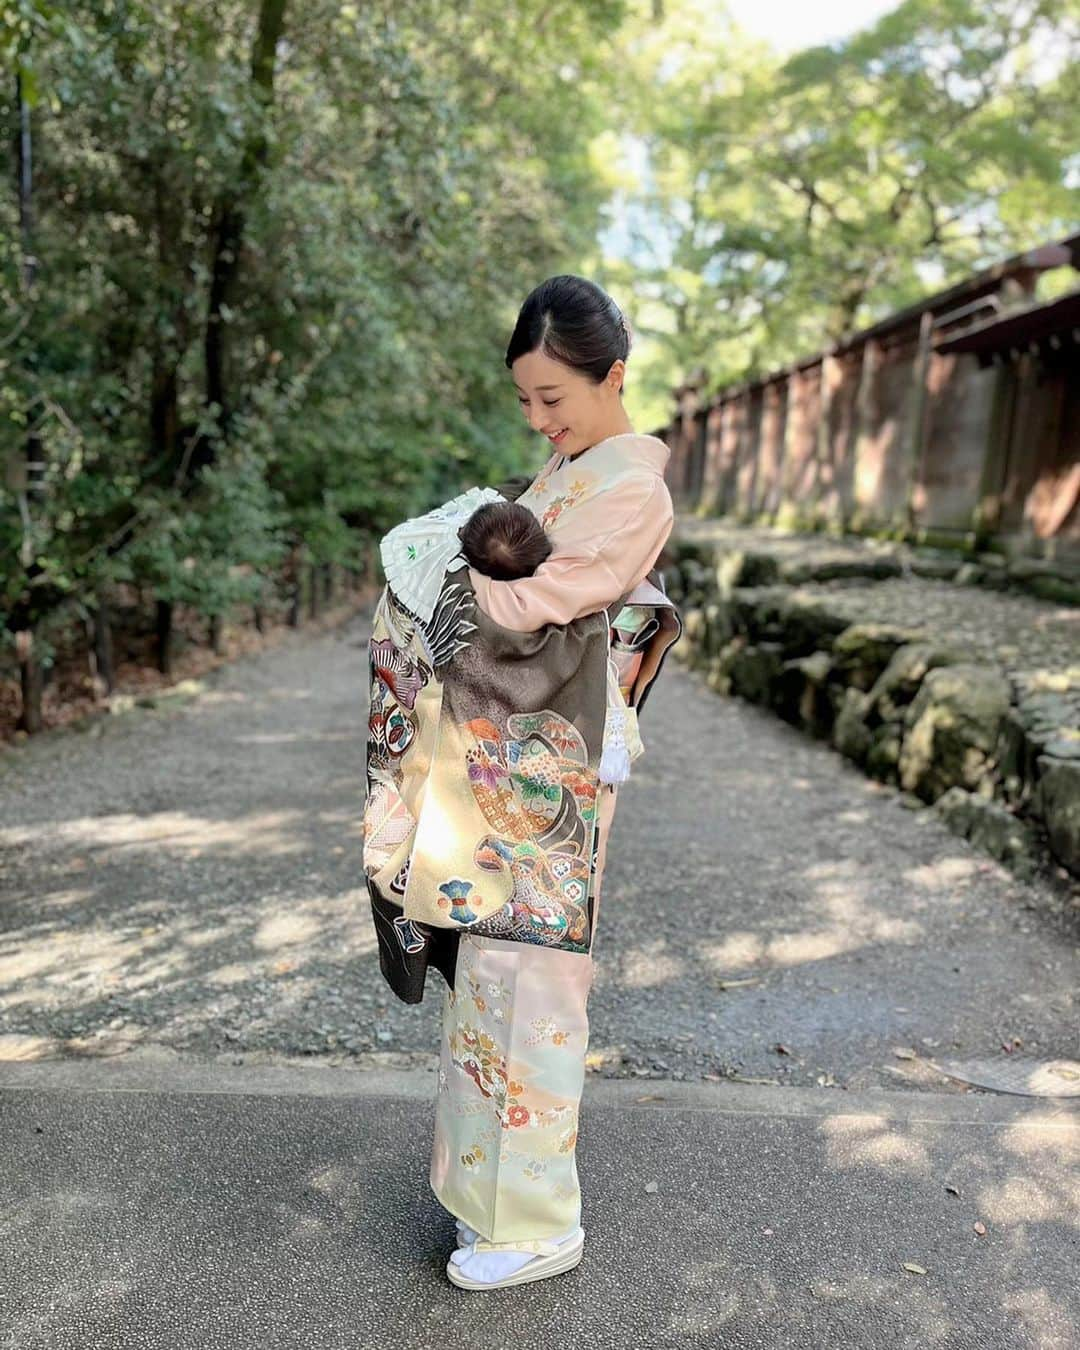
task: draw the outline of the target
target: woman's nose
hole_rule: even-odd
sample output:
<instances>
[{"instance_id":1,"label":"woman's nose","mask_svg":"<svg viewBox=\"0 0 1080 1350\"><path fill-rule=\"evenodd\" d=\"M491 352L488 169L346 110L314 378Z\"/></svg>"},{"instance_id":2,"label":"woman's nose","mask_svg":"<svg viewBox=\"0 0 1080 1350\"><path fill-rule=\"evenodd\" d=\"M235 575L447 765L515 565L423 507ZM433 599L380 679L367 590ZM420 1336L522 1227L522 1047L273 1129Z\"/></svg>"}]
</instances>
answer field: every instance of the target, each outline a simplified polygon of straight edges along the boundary
<instances>
[{"instance_id":1,"label":"woman's nose","mask_svg":"<svg viewBox=\"0 0 1080 1350\"><path fill-rule=\"evenodd\" d=\"M528 419L531 427L538 432L544 432L550 419L543 409L529 412Z\"/></svg>"}]
</instances>

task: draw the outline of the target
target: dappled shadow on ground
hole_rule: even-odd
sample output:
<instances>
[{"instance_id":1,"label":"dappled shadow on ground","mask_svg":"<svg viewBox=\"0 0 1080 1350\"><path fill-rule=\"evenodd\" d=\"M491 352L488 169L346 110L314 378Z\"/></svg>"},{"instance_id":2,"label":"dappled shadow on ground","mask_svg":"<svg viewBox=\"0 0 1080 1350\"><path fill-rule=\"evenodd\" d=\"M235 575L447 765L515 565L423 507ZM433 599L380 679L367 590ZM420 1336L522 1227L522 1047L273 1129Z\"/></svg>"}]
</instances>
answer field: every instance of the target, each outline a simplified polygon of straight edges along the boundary
<instances>
[{"instance_id":1,"label":"dappled shadow on ground","mask_svg":"<svg viewBox=\"0 0 1080 1350\"><path fill-rule=\"evenodd\" d=\"M448 1287L442 1269L453 1234L424 1183L431 1108L387 1102L362 1129L356 1103L260 1102L273 1151L251 1155L252 1122L210 1120L194 1094L157 1133L134 1097L125 1107L133 1133L117 1172L109 1118L85 1099L76 1130L49 1122L19 1138L50 1150L49 1165L6 1210L7 1245L30 1249L45 1213L90 1254L77 1275L53 1270L51 1302L25 1294L46 1333L70 1320L128 1333L181 1306L193 1318L243 1308L244 1331L308 1326L312 1295L334 1301L325 1345L344 1344L356 1317L375 1318L383 1339L453 1325L447 1344L482 1344L495 1299L506 1343L543 1345L569 1329L658 1345L1072 1345L1078 1336L1072 1276L1080 1219L1078 1142L1047 1103L1004 1125L845 1110L844 1086L948 1086L925 1067L931 1052L1074 1054L1077 953L1024 908L1031 890L797 732L674 671L659 687L641 727L647 751L622 790L609 852L590 1009L592 1065L610 1077L754 1078L827 1087L819 1116L785 1111L783 1092L770 1112L585 1108L580 1155L590 1245L581 1268L554 1281L473 1301ZM434 1055L438 998L406 1008L382 986L361 874L364 652L357 632L232 671L227 685L186 708L118 721L101 736L39 745L0 784L5 903L0 911L0 1044L8 1055L107 1054L152 1045L195 1056L332 1056L357 1065L400 1052ZM95 1248L86 1239L144 1204L156 1214L153 1241L133 1230ZM209 1215L187 1202L209 1130L215 1170ZM185 1179L172 1204L159 1203L167 1176ZM387 1268L410 1273L406 1300Z\"/></svg>"},{"instance_id":2,"label":"dappled shadow on ground","mask_svg":"<svg viewBox=\"0 0 1080 1350\"><path fill-rule=\"evenodd\" d=\"M173 1344L308 1344L316 1326L323 1347L438 1344L457 1347L580 1345L855 1347L879 1344L942 1347L1072 1346L1080 1330L1074 1263L1080 1225L1080 1130L1037 1108L1018 1120L963 1119L963 1113L807 1110L807 1094L776 1093L775 1113L748 1106L735 1087L717 1087L713 1105L697 1109L588 1103L580 1147L586 1251L580 1267L557 1278L473 1298L451 1288L442 1270L453 1244L453 1224L426 1186L432 1103L381 1096L171 1093L83 1094L5 1094L7 1124L38 1122L6 1190L4 1241L26 1276L12 1291L7 1310L32 1345L57 1343L75 1326L89 1343L154 1343L164 1328ZM803 1109L785 1114L783 1098L798 1095Z\"/></svg>"},{"instance_id":3,"label":"dappled shadow on ground","mask_svg":"<svg viewBox=\"0 0 1080 1350\"><path fill-rule=\"evenodd\" d=\"M641 721L646 753L620 791L595 954L599 969L591 1006L592 1052L598 1062L638 1076L761 1076L777 1081L829 1086L912 1085L954 1090L928 1061L967 1054L1074 1058L1080 949L1043 916L1037 883L1027 884L949 833L931 810L914 810L896 790L865 778L839 756L756 707L711 694L697 677L675 670Z\"/></svg>"},{"instance_id":4,"label":"dappled shadow on ground","mask_svg":"<svg viewBox=\"0 0 1080 1350\"><path fill-rule=\"evenodd\" d=\"M114 1053L150 1043L198 1054L228 1052L353 1056L393 1050L387 1016L393 997L381 983L361 864L364 711L361 636L353 629L346 641L331 634L313 647L329 664L347 660L348 674L327 698L306 650L283 651L229 674L233 687L213 689L185 708L115 719L100 737L56 737L27 748L0 786L0 856L4 861L4 903L0 913L0 1056L29 1058L42 1053ZM428 1009L413 1019L418 1041L433 1043Z\"/></svg>"},{"instance_id":5,"label":"dappled shadow on ground","mask_svg":"<svg viewBox=\"0 0 1080 1350\"><path fill-rule=\"evenodd\" d=\"M879 1084L951 1088L928 1061L939 1053L1073 1055L1078 956L1023 909L1030 889L947 833L929 813L902 810L896 793L864 779L830 751L757 709L710 694L698 680L672 667L641 720L646 752L619 793L595 949L598 972L590 1004L590 1068L607 1076L748 1077L833 1087ZM34 747L0 783L6 897L0 921L0 1054L112 1053L153 1043L191 1054L334 1055L352 1063L395 1054L435 1055L439 976L419 1009L399 1004L381 981L361 864L366 657L362 627L302 649L276 652L238 669L189 707L116 721L100 738L67 737Z\"/></svg>"}]
</instances>

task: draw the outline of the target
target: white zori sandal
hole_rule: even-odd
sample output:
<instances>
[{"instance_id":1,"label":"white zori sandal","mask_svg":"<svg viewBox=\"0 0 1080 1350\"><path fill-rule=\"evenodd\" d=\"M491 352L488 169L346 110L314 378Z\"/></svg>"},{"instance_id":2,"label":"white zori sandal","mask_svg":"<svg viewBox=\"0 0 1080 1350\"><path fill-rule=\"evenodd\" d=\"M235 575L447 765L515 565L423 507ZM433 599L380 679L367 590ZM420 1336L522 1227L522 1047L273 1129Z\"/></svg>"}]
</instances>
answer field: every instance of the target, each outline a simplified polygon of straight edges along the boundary
<instances>
[{"instance_id":1,"label":"white zori sandal","mask_svg":"<svg viewBox=\"0 0 1080 1350\"><path fill-rule=\"evenodd\" d=\"M448 1260L446 1271L451 1282L462 1288L481 1290L505 1287L541 1279L571 1270L583 1259L585 1230L579 1226L573 1234L560 1242L544 1239L515 1242L492 1242L478 1237L458 1251L466 1250L470 1256L477 1252L500 1251L533 1252L534 1256L516 1271L500 1279L489 1281L475 1280L463 1272L457 1263Z\"/></svg>"}]
</instances>

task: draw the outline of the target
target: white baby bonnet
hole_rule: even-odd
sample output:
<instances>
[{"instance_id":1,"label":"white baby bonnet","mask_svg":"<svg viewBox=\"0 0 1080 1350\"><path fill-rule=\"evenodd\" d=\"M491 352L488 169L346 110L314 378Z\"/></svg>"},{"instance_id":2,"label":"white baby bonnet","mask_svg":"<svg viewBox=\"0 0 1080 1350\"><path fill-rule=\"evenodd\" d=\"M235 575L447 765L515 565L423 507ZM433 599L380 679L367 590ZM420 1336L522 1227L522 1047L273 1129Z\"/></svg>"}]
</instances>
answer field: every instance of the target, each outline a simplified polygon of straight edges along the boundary
<instances>
[{"instance_id":1,"label":"white baby bonnet","mask_svg":"<svg viewBox=\"0 0 1080 1350\"><path fill-rule=\"evenodd\" d=\"M420 516L404 521L389 531L380 542L380 555L387 581L398 600L423 621L430 621L448 570L455 571L469 564L462 553L458 530L480 506L490 502L503 502L507 499L494 488L473 487L442 505Z\"/></svg>"}]
</instances>

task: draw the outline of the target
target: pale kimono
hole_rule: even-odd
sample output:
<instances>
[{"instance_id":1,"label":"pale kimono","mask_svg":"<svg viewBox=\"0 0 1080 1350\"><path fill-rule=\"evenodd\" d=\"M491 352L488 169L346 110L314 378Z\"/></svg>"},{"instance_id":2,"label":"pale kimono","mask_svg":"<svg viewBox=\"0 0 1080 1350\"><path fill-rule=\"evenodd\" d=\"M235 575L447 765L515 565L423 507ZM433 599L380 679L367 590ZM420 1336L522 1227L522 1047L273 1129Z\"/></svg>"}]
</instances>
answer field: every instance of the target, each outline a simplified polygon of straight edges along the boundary
<instances>
[{"instance_id":1,"label":"pale kimono","mask_svg":"<svg viewBox=\"0 0 1080 1350\"><path fill-rule=\"evenodd\" d=\"M443 1206L493 1242L559 1237L581 1221L581 1198L575 1151L588 1036L587 1001L594 974L592 954L553 950L462 932L453 989L445 989L430 1184ZM532 576L510 581L495 580L469 569L479 608L504 627L531 632L549 623L564 624L605 607L646 579L671 531L674 510L663 475L670 453L666 443L653 436L627 432L602 440L571 460L555 452L518 500L534 512L553 541L553 552ZM614 786L601 791L595 852L593 933L599 911L600 887L617 796Z\"/></svg>"}]
</instances>

